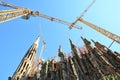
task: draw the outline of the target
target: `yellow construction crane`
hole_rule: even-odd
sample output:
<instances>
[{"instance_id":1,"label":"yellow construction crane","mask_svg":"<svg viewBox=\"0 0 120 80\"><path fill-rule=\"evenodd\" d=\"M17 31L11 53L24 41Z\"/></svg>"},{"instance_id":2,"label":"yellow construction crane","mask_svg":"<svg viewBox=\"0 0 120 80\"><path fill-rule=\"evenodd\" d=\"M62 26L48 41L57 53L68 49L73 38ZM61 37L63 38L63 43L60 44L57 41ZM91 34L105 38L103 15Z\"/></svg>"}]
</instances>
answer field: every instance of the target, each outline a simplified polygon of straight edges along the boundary
<instances>
[{"instance_id":1,"label":"yellow construction crane","mask_svg":"<svg viewBox=\"0 0 120 80\"><path fill-rule=\"evenodd\" d=\"M81 18L78 18L77 21L79 21L90 27L98 32L99 32L105 36L113 40L114 41L115 41L120 44L120 36L117 35L106 30L100 27L89 22Z\"/></svg>"},{"instance_id":2,"label":"yellow construction crane","mask_svg":"<svg viewBox=\"0 0 120 80\"><path fill-rule=\"evenodd\" d=\"M79 17L78 19L77 17L77 21L76 19L69 27L69 29L73 29L71 28L74 27L75 23L76 24L79 18L81 18L85 15L85 14L95 2L97 0L93 0L87 7L81 14Z\"/></svg>"},{"instance_id":3,"label":"yellow construction crane","mask_svg":"<svg viewBox=\"0 0 120 80\"><path fill-rule=\"evenodd\" d=\"M74 22L73 23L69 23L65 21L52 17L42 14L37 11L33 11L29 9L25 8L21 8L7 3L2 1L1 0L1 5L9 7L14 8L14 10L4 10L0 11L0 23L2 23L6 21L11 20L15 18L23 16L25 18L23 19L28 19L30 15L36 16L48 19L52 21L58 22L66 25L71 26L69 28L70 30L73 26L78 29L82 29L83 28L77 25L74 25L79 21L87 25L97 31L109 38L113 40L114 41L115 41L120 44L120 36L119 36L108 31L93 24L84 20L81 18L88 9L92 6L95 1L96 0L92 0L94 1L89 5L78 19Z\"/></svg>"},{"instance_id":4,"label":"yellow construction crane","mask_svg":"<svg viewBox=\"0 0 120 80\"><path fill-rule=\"evenodd\" d=\"M42 43L42 48L41 49L39 58L42 59L42 54L44 51L46 47L46 42L44 40Z\"/></svg>"},{"instance_id":5,"label":"yellow construction crane","mask_svg":"<svg viewBox=\"0 0 120 80\"><path fill-rule=\"evenodd\" d=\"M11 10L4 10L0 11L0 23L6 22L6 21L10 20L23 16L24 19L28 19L30 17L28 16L32 16L31 15L40 17L53 21L63 24L70 26L72 24L70 23L59 19L49 16L48 16L44 14L42 14L37 11L33 11L29 9L25 8L18 7L14 5L6 3L7 2L0 1L0 5L10 7L15 9ZM78 29L82 29L82 27L77 25L74 25L74 27Z\"/></svg>"},{"instance_id":6,"label":"yellow construction crane","mask_svg":"<svg viewBox=\"0 0 120 80\"><path fill-rule=\"evenodd\" d=\"M109 38L113 40L113 41L109 47L111 46L114 41L115 41L120 44L120 36L119 36L108 31L102 28L87 21L81 18L84 16L84 15L88 10L95 2L97 0L93 0L91 4L86 8L80 16L80 17L75 20L69 27L69 29L73 29L71 28L79 21L85 24L98 32L99 32Z\"/></svg>"}]
</instances>

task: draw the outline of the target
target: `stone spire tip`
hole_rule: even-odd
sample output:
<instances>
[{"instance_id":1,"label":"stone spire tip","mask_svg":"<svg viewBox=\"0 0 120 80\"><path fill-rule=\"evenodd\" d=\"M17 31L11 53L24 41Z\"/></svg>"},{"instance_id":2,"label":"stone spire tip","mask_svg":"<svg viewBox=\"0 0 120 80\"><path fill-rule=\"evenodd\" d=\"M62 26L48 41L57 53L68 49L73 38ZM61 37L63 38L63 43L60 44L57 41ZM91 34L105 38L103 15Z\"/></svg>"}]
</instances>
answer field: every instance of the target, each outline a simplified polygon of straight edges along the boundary
<instances>
[{"instance_id":1,"label":"stone spire tip","mask_svg":"<svg viewBox=\"0 0 120 80\"><path fill-rule=\"evenodd\" d=\"M35 44L37 44L37 48L40 40L40 37L39 35L34 43Z\"/></svg>"}]
</instances>

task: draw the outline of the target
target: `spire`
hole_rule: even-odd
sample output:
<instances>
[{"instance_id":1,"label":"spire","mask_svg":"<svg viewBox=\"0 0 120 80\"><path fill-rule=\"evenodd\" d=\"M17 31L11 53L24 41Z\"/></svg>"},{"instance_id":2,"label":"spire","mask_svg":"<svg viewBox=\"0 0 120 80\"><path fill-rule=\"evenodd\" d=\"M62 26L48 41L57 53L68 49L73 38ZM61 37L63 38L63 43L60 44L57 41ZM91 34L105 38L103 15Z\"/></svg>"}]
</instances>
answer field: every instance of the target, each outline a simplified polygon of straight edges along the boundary
<instances>
[{"instance_id":1,"label":"spire","mask_svg":"<svg viewBox=\"0 0 120 80\"><path fill-rule=\"evenodd\" d=\"M60 44L59 48L59 52L62 52L62 49Z\"/></svg>"},{"instance_id":2,"label":"spire","mask_svg":"<svg viewBox=\"0 0 120 80\"><path fill-rule=\"evenodd\" d=\"M71 49L76 47L75 46L72 42L71 39L69 39L71 47Z\"/></svg>"},{"instance_id":3,"label":"spire","mask_svg":"<svg viewBox=\"0 0 120 80\"><path fill-rule=\"evenodd\" d=\"M37 45L37 47L38 47L40 39L40 36L38 36L35 42L33 43Z\"/></svg>"},{"instance_id":4,"label":"spire","mask_svg":"<svg viewBox=\"0 0 120 80\"><path fill-rule=\"evenodd\" d=\"M64 56L63 52L62 51L61 45L60 44L58 51L58 55L59 57Z\"/></svg>"},{"instance_id":5,"label":"spire","mask_svg":"<svg viewBox=\"0 0 120 80\"><path fill-rule=\"evenodd\" d=\"M35 41L28 50L27 52L21 61L19 65L14 73L12 77L12 80L20 80L25 77L22 76L31 76L33 72L32 73L32 68L34 64L34 59L35 59L38 48L39 40L40 42L40 38L39 35Z\"/></svg>"}]
</instances>

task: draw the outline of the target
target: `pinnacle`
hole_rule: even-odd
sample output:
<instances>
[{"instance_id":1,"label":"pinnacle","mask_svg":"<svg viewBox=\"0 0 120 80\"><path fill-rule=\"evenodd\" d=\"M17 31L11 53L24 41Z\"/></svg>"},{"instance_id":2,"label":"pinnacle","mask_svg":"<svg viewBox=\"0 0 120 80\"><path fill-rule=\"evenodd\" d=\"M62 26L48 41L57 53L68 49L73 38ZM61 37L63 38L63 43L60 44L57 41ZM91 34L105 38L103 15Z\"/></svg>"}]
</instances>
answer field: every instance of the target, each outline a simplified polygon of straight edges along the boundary
<instances>
[{"instance_id":1,"label":"pinnacle","mask_svg":"<svg viewBox=\"0 0 120 80\"><path fill-rule=\"evenodd\" d=\"M40 39L40 37L39 35L34 43L35 44L37 44L37 48L38 47Z\"/></svg>"}]
</instances>

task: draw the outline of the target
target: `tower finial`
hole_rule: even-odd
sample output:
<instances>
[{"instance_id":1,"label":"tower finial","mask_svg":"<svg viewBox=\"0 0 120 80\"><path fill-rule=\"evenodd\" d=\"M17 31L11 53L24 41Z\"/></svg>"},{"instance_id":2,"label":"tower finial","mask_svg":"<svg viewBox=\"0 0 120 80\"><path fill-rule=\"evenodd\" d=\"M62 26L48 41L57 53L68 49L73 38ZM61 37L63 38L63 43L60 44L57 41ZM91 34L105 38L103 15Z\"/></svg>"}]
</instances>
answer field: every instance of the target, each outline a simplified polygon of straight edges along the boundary
<instances>
[{"instance_id":1,"label":"tower finial","mask_svg":"<svg viewBox=\"0 0 120 80\"><path fill-rule=\"evenodd\" d=\"M37 44L37 48L40 40L40 37L39 35L34 43L35 44Z\"/></svg>"},{"instance_id":2,"label":"tower finial","mask_svg":"<svg viewBox=\"0 0 120 80\"><path fill-rule=\"evenodd\" d=\"M59 50L57 51L62 52L62 49L60 44L59 46Z\"/></svg>"}]
</instances>

